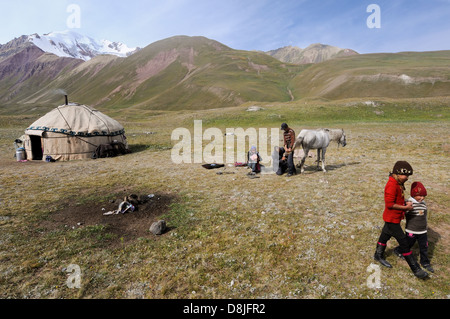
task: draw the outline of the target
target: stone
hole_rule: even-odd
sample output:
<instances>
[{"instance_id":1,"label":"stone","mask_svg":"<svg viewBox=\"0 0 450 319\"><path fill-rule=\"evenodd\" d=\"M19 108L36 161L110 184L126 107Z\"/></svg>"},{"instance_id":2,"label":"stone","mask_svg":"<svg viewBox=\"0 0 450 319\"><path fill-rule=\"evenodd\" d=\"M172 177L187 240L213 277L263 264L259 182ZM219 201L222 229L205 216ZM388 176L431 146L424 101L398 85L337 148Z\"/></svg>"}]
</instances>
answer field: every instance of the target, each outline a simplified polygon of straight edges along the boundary
<instances>
[{"instance_id":1,"label":"stone","mask_svg":"<svg viewBox=\"0 0 450 319\"><path fill-rule=\"evenodd\" d=\"M166 228L166 223L164 220L160 220L160 221L153 223L150 228L149 231L155 235L161 235L166 231L167 227Z\"/></svg>"}]
</instances>

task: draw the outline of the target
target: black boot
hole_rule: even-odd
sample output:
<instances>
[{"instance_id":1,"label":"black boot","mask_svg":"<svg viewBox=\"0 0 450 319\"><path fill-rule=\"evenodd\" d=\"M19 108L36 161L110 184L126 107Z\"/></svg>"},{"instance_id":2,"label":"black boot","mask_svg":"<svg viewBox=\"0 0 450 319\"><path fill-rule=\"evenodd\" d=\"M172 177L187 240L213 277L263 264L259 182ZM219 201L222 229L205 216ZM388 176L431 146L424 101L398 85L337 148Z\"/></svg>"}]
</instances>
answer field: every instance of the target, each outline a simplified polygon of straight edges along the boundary
<instances>
[{"instance_id":1,"label":"black boot","mask_svg":"<svg viewBox=\"0 0 450 319\"><path fill-rule=\"evenodd\" d=\"M412 253L411 254L404 256L404 257L415 276L421 279L428 277L428 273L423 270L419 265L415 259Z\"/></svg>"},{"instance_id":2,"label":"black boot","mask_svg":"<svg viewBox=\"0 0 450 319\"><path fill-rule=\"evenodd\" d=\"M400 247L399 246L395 248L394 251L394 252L399 258L404 259L403 255L400 251Z\"/></svg>"},{"instance_id":3,"label":"black boot","mask_svg":"<svg viewBox=\"0 0 450 319\"><path fill-rule=\"evenodd\" d=\"M434 273L434 269L432 268L431 264L426 264L422 265L425 269L433 273Z\"/></svg>"},{"instance_id":4,"label":"black boot","mask_svg":"<svg viewBox=\"0 0 450 319\"><path fill-rule=\"evenodd\" d=\"M374 257L375 260L379 262L384 266L390 268L392 268L392 265L384 259L384 253L386 248L387 247L380 244L377 244L376 251Z\"/></svg>"}]
</instances>

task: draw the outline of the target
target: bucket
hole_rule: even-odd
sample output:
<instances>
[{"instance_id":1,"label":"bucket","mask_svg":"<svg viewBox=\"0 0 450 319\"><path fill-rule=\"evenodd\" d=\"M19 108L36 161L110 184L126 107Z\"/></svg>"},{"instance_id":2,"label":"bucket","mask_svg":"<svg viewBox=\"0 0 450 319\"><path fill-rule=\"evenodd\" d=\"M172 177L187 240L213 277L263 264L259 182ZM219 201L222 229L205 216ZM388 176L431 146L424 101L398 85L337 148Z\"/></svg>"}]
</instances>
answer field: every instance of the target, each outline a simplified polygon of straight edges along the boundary
<instances>
[{"instance_id":1,"label":"bucket","mask_svg":"<svg viewBox=\"0 0 450 319\"><path fill-rule=\"evenodd\" d=\"M26 159L25 149L23 148L20 148L16 149L16 155L17 161L22 161Z\"/></svg>"}]
</instances>

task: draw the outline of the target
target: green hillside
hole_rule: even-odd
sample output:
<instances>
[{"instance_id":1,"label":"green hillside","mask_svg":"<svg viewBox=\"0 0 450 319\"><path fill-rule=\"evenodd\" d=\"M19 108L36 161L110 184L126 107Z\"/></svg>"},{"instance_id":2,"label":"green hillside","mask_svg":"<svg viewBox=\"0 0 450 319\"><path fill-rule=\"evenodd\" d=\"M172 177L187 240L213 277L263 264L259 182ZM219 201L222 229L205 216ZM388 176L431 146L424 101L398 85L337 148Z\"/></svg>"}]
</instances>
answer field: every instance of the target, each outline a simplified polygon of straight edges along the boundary
<instances>
[{"instance_id":1,"label":"green hillside","mask_svg":"<svg viewBox=\"0 0 450 319\"><path fill-rule=\"evenodd\" d=\"M370 54L339 58L313 65L304 72L295 77L291 84L296 99L319 97L334 100L348 98L383 97L392 98L416 98L440 96L446 96L450 91L450 51L438 51L434 52L408 52L392 54Z\"/></svg>"},{"instance_id":2,"label":"green hillside","mask_svg":"<svg viewBox=\"0 0 450 319\"><path fill-rule=\"evenodd\" d=\"M68 93L70 100L99 107L114 109L132 108L150 110L208 109L240 105L247 101L287 101L291 100L288 88L289 81L305 67L286 64L262 53L233 50L215 41L200 37L189 37L179 36L156 42L127 58L100 56L79 65L72 70L63 72L48 85L29 94L41 98L33 103L54 105L63 102L62 96L55 96L54 91L61 88ZM22 96L18 103L28 103Z\"/></svg>"},{"instance_id":3,"label":"green hillside","mask_svg":"<svg viewBox=\"0 0 450 319\"><path fill-rule=\"evenodd\" d=\"M106 55L97 57L87 62L66 58L59 58L35 48L24 47L0 62L0 114L10 114L43 113L64 102L61 92L66 91L71 101L86 104L105 110L117 111L127 109L131 112L215 109L255 102L289 102L294 100L313 99L338 100L356 98L420 98L448 96L450 89L450 51L396 53L356 55L337 58L314 64L297 65L282 62L262 52L234 50L216 41L202 37L175 36L152 44L127 58L120 58Z\"/></svg>"},{"instance_id":4,"label":"green hillside","mask_svg":"<svg viewBox=\"0 0 450 319\"><path fill-rule=\"evenodd\" d=\"M71 71L83 62L80 60L69 58L61 58L51 54L45 53L36 47L26 45L23 47L19 48L18 52L0 61L0 113L13 113L18 114L23 113L27 113L48 104L49 100L54 102L58 99L62 101L60 94L55 93L57 88L54 84L54 79L58 79L61 75Z\"/></svg>"}]
</instances>

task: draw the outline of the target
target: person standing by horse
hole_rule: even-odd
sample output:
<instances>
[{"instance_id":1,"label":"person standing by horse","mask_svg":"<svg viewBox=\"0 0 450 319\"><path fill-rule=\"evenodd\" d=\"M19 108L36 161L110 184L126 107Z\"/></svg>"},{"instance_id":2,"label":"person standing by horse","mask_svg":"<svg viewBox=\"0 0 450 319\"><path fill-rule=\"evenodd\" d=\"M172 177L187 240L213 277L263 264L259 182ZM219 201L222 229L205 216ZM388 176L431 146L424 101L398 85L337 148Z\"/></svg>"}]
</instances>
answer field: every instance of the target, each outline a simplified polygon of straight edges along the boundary
<instances>
[{"instance_id":1,"label":"person standing by horse","mask_svg":"<svg viewBox=\"0 0 450 319\"><path fill-rule=\"evenodd\" d=\"M415 276L422 279L426 278L429 275L419 265L415 259L409 246L407 238L401 227L400 222L404 219L405 213L413 208L411 202L405 202L404 193L405 188L404 184L413 173L413 169L409 163L405 161L399 161L395 163L393 170L385 187L384 195L385 205L385 209L383 213L383 219L385 223L377 244L374 259L379 262L385 267L392 268L392 265L384 259L384 253L388 242L393 236L399 244L399 251L404 257Z\"/></svg>"},{"instance_id":2,"label":"person standing by horse","mask_svg":"<svg viewBox=\"0 0 450 319\"><path fill-rule=\"evenodd\" d=\"M285 153L284 158L288 159L287 160L288 170L287 178L297 173L296 170L294 163L294 151L293 149L295 144L296 138L294 130L289 127L287 123L283 123L281 126L281 130L284 130L284 145Z\"/></svg>"}]
</instances>

